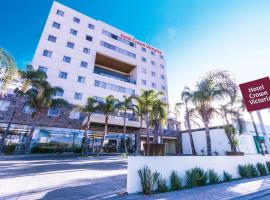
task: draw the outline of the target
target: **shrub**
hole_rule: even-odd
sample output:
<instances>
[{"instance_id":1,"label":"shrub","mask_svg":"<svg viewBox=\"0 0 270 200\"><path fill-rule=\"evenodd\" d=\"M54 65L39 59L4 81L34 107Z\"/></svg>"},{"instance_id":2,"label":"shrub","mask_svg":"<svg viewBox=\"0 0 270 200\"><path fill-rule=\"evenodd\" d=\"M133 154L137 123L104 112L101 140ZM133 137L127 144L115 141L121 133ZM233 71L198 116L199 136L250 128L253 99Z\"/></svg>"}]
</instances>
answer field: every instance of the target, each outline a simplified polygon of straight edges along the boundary
<instances>
[{"instance_id":1,"label":"shrub","mask_svg":"<svg viewBox=\"0 0 270 200\"><path fill-rule=\"evenodd\" d=\"M208 176L210 185L211 184L216 184L220 182L220 178L216 172L212 169L208 170Z\"/></svg>"},{"instance_id":2,"label":"shrub","mask_svg":"<svg viewBox=\"0 0 270 200\"><path fill-rule=\"evenodd\" d=\"M203 169L196 167L186 171L185 182L186 180L186 186L192 188L190 187L202 186L207 184L207 178L208 180L207 174Z\"/></svg>"},{"instance_id":3,"label":"shrub","mask_svg":"<svg viewBox=\"0 0 270 200\"><path fill-rule=\"evenodd\" d=\"M170 177L170 186L171 190L179 190L181 187L181 181L179 176L178 176L176 171L172 171Z\"/></svg>"},{"instance_id":4,"label":"shrub","mask_svg":"<svg viewBox=\"0 0 270 200\"><path fill-rule=\"evenodd\" d=\"M238 167L239 175L243 178L249 178L258 177L258 175L259 175L257 170L255 166L253 164L250 164L246 165L239 165Z\"/></svg>"},{"instance_id":5,"label":"shrub","mask_svg":"<svg viewBox=\"0 0 270 200\"><path fill-rule=\"evenodd\" d=\"M257 166L256 164L259 174L262 176L266 176L267 174L267 169L265 164L263 163L257 163Z\"/></svg>"},{"instance_id":6,"label":"shrub","mask_svg":"<svg viewBox=\"0 0 270 200\"><path fill-rule=\"evenodd\" d=\"M168 192L169 190L169 188L167 184L167 180L164 178L160 177L158 180L157 185L157 192L164 193L164 192Z\"/></svg>"},{"instance_id":7,"label":"shrub","mask_svg":"<svg viewBox=\"0 0 270 200\"><path fill-rule=\"evenodd\" d=\"M82 152L82 148L74 148L73 152L77 154L81 154Z\"/></svg>"},{"instance_id":8,"label":"shrub","mask_svg":"<svg viewBox=\"0 0 270 200\"><path fill-rule=\"evenodd\" d=\"M141 181L142 191L143 189L143 194L148 195L152 193L154 187L157 182L160 175L158 172L156 172L152 173L150 169L147 166L142 169L138 170L138 173Z\"/></svg>"},{"instance_id":9,"label":"shrub","mask_svg":"<svg viewBox=\"0 0 270 200\"><path fill-rule=\"evenodd\" d=\"M232 181L232 174L229 173L225 171L223 173L223 180L224 182L228 182Z\"/></svg>"},{"instance_id":10,"label":"shrub","mask_svg":"<svg viewBox=\"0 0 270 200\"><path fill-rule=\"evenodd\" d=\"M266 162L266 164L269 174L270 172L270 162Z\"/></svg>"},{"instance_id":11,"label":"shrub","mask_svg":"<svg viewBox=\"0 0 270 200\"><path fill-rule=\"evenodd\" d=\"M10 145L6 145L3 150L4 154L7 155L11 155L15 153L16 148L16 144L8 144Z\"/></svg>"}]
</instances>

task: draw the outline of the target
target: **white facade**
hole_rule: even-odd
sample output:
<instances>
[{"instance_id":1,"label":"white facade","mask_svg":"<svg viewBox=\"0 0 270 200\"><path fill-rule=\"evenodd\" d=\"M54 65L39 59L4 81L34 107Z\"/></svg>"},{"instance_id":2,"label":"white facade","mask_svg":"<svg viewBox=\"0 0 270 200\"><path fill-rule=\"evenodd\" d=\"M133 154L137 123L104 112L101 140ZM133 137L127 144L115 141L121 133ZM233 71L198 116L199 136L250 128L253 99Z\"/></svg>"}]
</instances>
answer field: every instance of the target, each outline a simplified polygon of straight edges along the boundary
<instances>
[{"instance_id":1,"label":"white facade","mask_svg":"<svg viewBox=\"0 0 270 200\"><path fill-rule=\"evenodd\" d=\"M47 20L32 62L35 69L46 70L49 82L54 86L59 86L63 88L64 93L58 95L74 104L83 104L89 96L101 98L111 95L121 100L124 95L139 94L142 89L151 89L165 92L167 102L167 80L165 68L165 61L163 53L159 50L137 40L131 35L98 20L93 19L59 3L54 2ZM144 52L142 47L146 48Z\"/></svg>"}]
</instances>

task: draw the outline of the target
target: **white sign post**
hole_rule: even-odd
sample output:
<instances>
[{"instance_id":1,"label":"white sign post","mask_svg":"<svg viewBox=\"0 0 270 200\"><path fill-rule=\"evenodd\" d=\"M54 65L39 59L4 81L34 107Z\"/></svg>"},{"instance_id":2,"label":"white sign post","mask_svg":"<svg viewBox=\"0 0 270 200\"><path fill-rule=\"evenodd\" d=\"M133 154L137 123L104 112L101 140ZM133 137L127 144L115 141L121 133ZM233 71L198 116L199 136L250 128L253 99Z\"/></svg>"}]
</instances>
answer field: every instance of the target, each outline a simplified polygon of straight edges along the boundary
<instances>
[{"instance_id":1,"label":"white sign post","mask_svg":"<svg viewBox=\"0 0 270 200\"><path fill-rule=\"evenodd\" d=\"M257 112L257 114L259 121L261 130L264 136L265 143L268 154L270 154L270 147L269 138L264 126L260 110L255 111Z\"/></svg>"}]
</instances>

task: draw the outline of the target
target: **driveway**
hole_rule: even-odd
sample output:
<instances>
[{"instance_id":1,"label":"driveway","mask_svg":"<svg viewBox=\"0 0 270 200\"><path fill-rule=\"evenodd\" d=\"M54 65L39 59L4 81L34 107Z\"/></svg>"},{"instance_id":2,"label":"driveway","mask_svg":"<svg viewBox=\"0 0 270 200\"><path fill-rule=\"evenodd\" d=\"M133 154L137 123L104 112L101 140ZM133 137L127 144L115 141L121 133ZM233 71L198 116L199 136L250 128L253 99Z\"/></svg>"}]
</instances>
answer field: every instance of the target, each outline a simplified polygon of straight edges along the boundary
<instances>
[{"instance_id":1,"label":"driveway","mask_svg":"<svg viewBox=\"0 0 270 200\"><path fill-rule=\"evenodd\" d=\"M55 200L60 199L74 199L78 200L83 199L98 199L109 198L114 195L125 191L126 185L126 177L127 159L119 156L109 157L110 156L96 158L92 157L88 158L82 158L74 156L62 155L58 155L40 156L34 155L32 156L12 156L8 157L0 156L0 199L10 200L11 199L25 200L40 199L51 199Z\"/></svg>"}]
</instances>

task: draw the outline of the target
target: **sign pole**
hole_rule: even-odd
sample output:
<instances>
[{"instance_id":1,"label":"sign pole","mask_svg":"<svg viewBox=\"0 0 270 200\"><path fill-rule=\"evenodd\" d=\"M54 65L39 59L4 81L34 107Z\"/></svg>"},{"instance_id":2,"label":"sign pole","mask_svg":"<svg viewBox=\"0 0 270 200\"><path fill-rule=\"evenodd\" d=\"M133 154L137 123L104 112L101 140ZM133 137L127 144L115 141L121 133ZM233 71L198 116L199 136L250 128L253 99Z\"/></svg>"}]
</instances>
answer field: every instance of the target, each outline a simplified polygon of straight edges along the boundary
<instances>
[{"instance_id":1,"label":"sign pole","mask_svg":"<svg viewBox=\"0 0 270 200\"><path fill-rule=\"evenodd\" d=\"M264 137L265 144L268 154L270 153L270 145L268 135L265 129L262 118L260 110L255 111L257 112L257 114L259 121L262 133L263 133Z\"/></svg>"}]
</instances>

